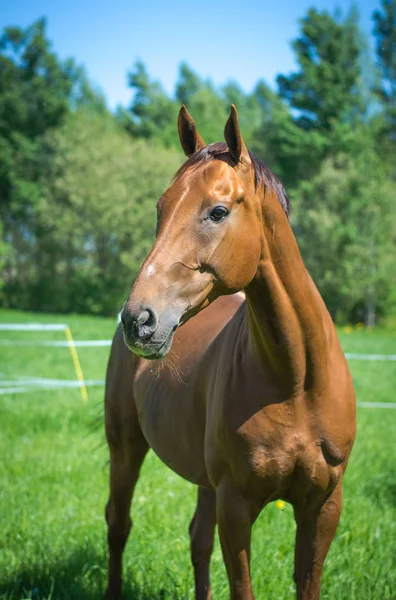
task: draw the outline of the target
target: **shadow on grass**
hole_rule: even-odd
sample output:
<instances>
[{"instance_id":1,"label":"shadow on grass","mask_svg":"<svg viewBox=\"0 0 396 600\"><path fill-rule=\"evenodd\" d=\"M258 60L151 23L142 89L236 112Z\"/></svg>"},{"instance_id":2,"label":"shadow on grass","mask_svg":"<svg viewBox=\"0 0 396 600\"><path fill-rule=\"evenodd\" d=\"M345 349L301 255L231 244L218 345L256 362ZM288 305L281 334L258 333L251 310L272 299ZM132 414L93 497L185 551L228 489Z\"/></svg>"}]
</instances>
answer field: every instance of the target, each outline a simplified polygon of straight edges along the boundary
<instances>
[{"instance_id":1,"label":"shadow on grass","mask_svg":"<svg viewBox=\"0 0 396 600\"><path fill-rule=\"evenodd\" d=\"M98 554L94 549L84 549L72 555L67 559L58 561L51 557L42 565L34 564L30 566L24 565L15 571L14 576L8 579L0 578L0 600L101 600L104 596L107 580L107 573L106 556ZM137 584L130 574L124 582L123 600L181 600L185 597L177 589L170 578L165 582L157 581L157 585L152 584L149 573L145 573L143 584Z\"/></svg>"}]
</instances>

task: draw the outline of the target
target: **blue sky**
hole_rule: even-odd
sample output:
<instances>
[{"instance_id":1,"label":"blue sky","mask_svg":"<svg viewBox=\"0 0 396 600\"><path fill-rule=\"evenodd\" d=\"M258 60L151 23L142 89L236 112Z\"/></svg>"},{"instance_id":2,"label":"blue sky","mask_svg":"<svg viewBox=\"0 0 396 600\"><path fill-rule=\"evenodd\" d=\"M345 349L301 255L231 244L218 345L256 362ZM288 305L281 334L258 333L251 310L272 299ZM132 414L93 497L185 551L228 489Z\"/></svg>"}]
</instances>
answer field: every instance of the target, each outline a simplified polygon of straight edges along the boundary
<instances>
[{"instance_id":1,"label":"blue sky","mask_svg":"<svg viewBox=\"0 0 396 600\"><path fill-rule=\"evenodd\" d=\"M298 19L305 15L309 7L313 6L333 12L340 5L345 13L350 7L349 2L328 0L248 0L244 2L232 0L201 0L193 2L189 0L114 1L95 0L2 0L0 7L0 28L10 25L27 26L41 16L46 16L48 25L47 31L55 50L61 58L73 56L79 64L84 64L92 81L103 90L112 108L119 104L128 105L133 94L127 87L127 74L138 57L145 63L151 76L161 81L168 93L173 91L180 62L185 61L201 76L211 78L214 83L221 84L230 79L236 80L245 91L250 91L259 78L264 78L270 85L274 84L276 74L292 72L295 65L290 43L298 34ZM362 29L370 35L372 29L371 15L380 4L380 0L360 0L354 3L360 13Z\"/></svg>"}]
</instances>

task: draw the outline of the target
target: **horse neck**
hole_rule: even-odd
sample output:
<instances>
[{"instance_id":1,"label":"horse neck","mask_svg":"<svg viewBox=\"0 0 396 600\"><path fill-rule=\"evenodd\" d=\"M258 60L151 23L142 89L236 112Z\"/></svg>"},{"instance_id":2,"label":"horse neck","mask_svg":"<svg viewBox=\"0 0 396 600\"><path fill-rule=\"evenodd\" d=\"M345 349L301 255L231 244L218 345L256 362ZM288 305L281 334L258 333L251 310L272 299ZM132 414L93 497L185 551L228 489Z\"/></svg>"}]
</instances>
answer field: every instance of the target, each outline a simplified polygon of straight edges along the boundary
<instances>
[{"instance_id":1,"label":"horse neck","mask_svg":"<svg viewBox=\"0 0 396 600\"><path fill-rule=\"evenodd\" d=\"M262 207L262 250L256 275L245 291L248 310L248 323L252 349L259 361L270 365L281 386L287 388L288 392L293 395L313 387L317 390L319 385L324 385L330 336L333 330L331 319L320 295L304 265L292 230L275 192L267 191Z\"/></svg>"}]
</instances>

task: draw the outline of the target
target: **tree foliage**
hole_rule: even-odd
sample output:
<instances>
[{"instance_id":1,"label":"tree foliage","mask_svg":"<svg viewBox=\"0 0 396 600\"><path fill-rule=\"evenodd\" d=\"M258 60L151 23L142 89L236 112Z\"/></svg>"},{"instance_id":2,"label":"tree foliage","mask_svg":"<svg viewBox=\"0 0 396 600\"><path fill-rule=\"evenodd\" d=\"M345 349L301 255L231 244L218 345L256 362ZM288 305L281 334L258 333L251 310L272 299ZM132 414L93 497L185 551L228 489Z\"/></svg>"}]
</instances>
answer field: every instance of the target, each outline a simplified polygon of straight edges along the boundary
<instances>
[{"instance_id":1,"label":"tree foliage","mask_svg":"<svg viewBox=\"0 0 396 600\"><path fill-rule=\"evenodd\" d=\"M353 10L345 17L311 9L300 22L300 33L293 45L297 66L295 73L279 75L277 92L260 79L248 94L234 80L218 87L182 62L173 94L168 94L160 83L151 78L143 62L136 62L128 76L132 95L130 106L111 115L102 94L93 88L84 70L72 60L60 61L47 38L44 19L25 29L8 27L0 39L0 266L3 275L0 296L4 305L36 310L69 311L114 314L120 307L153 240L156 202L182 160L176 128L179 105L186 104L207 144L221 139L230 103L237 105L246 145L284 180L294 207L292 223L305 261L333 316L339 320L364 320L368 324L396 309L394 250L396 234L394 179L395 111L395 0L383 0L373 16L376 63Z\"/></svg>"},{"instance_id":2,"label":"tree foliage","mask_svg":"<svg viewBox=\"0 0 396 600\"><path fill-rule=\"evenodd\" d=\"M295 192L295 215L294 224L307 267L320 289L334 318L340 321L351 319L363 321L370 326L374 324L377 310L383 315L389 310L396 278L396 267L393 256L396 239L395 235L396 213L388 167L384 165L376 153L373 144L366 131L355 133L358 151L354 154L340 154L325 159L317 175L310 180L303 180Z\"/></svg>"},{"instance_id":3,"label":"tree foliage","mask_svg":"<svg viewBox=\"0 0 396 600\"><path fill-rule=\"evenodd\" d=\"M153 242L156 212L156 200L164 190L170 176L180 164L182 155L149 144L143 140L132 141L116 124L110 115L105 118L85 110L80 110L71 114L60 127L47 133L42 141L41 159L48 166L39 179L40 192L35 209L36 235L28 237L7 267L7 294L11 305L50 311L55 307L63 312L111 313L116 307L120 308L144 258ZM28 291L23 282L29 282Z\"/></svg>"},{"instance_id":4,"label":"tree foliage","mask_svg":"<svg viewBox=\"0 0 396 600\"><path fill-rule=\"evenodd\" d=\"M396 144L396 0L382 0L382 10L376 10L373 16L375 25L374 32L376 39L376 48L381 75L381 84L377 90L384 107L386 125L385 126L385 132L394 144Z\"/></svg>"},{"instance_id":5,"label":"tree foliage","mask_svg":"<svg viewBox=\"0 0 396 600\"><path fill-rule=\"evenodd\" d=\"M277 80L280 94L291 106L299 111L296 121L305 130L315 129L327 133L332 127L334 121L340 119L351 120L360 104L358 81L360 75L358 31L355 21L348 18L345 22L333 19L327 12L321 13L311 8L306 17L301 20L301 36L292 43L300 70L288 76L279 75Z\"/></svg>"}]
</instances>

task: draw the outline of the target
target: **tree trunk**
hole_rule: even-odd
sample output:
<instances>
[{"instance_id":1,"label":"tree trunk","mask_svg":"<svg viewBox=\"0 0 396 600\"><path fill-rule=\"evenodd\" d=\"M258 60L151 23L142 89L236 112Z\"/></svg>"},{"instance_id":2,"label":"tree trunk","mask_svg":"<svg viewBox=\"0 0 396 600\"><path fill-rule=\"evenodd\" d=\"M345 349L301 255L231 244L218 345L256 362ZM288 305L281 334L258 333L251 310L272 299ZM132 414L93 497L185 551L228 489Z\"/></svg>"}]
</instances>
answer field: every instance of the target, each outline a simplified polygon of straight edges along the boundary
<instances>
[{"instance_id":1,"label":"tree trunk","mask_svg":"<svg viewBox=\"0 0 396 600\"><path fill-rule=\"evenodd\" d=\"M372 327L375 325L376 317L376 310L375 303L373 297L373 290L371 286L367 292L365 304L364 315L364 323L366 327Z\"/></svg>"}]
</instances>

